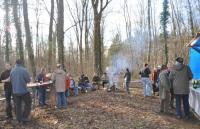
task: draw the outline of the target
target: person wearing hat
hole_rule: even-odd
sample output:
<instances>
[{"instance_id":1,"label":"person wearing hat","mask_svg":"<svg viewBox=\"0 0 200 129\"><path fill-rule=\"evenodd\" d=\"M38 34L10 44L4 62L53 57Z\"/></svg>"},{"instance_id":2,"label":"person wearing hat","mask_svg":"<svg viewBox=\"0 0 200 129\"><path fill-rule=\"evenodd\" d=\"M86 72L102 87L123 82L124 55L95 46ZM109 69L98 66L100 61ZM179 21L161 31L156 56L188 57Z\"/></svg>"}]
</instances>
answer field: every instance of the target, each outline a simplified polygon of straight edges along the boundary
<instances>
[{"instance_id":1,"label":"person wearing hat","mask_svg":"<svg viewBox=\"0 0 200 129\"><path fill-rule=\"evenodd\" d=\"M63 69L62 65L61 64L57 64L57 68L53 74L52 77L52 81L54 82L56 90L57 102L56 108L63 108L61 107L65 108L67 106L67 102L65 94L66 88L66 80L67 78L66 73Z\"/></svg>"},{"instance_id":2,"label":"person wearing hat","mask_svg":"<svg viewBox=\"0 0 200 129\"><path fill-rule=\"evenodd\" d=\"M181 110L181 101L183 101L184 113L186 118L189 118L190 113L189 110L189 82L193 77L193 75L189 66L185 65L183 62L183 58L179 57L174 61L176 61L174 66L170 73L169 78L171 81L174 91L174 93L176 101L176 110L177 118L179 118L179 119L183 117Z\"/></svg>"}]
</instances>

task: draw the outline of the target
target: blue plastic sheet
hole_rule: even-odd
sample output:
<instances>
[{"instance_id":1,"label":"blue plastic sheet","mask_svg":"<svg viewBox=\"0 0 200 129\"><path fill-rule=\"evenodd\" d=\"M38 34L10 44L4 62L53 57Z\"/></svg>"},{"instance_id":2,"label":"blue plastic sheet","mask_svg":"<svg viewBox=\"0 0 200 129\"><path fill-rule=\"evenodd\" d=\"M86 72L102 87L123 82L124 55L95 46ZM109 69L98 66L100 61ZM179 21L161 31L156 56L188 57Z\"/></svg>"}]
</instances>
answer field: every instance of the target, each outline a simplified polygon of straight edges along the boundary
<instances>
[{"instance_id":1,"label":"blue plastic sheet","mask_svg":"<svg viewBox=\"0 0 200 129\"><path fill-rule=\"evenodd\" d=\"M190 49L190 67L192 71L193 75L193 79L198 79L199 81L200 77L200 38L198 38L198 40L197 38Z\"/></svg>"},{"instance_id":2,"label":"blue plastic sheet","mask_svg":"<svg viewBox=\"0 0 200 129\"><path fill-rule=\"evenodd\" d=\"M200 47L200 38L198 38L194 40L191 44L192 47L196 47L194 46Z\"/></svg>"}]
</instances>

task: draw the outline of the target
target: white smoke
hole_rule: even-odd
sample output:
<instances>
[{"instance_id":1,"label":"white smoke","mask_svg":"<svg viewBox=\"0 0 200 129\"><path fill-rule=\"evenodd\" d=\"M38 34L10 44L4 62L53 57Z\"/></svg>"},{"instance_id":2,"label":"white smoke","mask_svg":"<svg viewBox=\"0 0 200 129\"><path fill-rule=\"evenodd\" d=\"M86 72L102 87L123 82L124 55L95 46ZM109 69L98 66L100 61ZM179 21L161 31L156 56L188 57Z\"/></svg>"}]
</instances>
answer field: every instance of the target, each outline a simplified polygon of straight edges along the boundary
<instances>
[{"instance_id":1,"label":"white smoke","mask_svg":"<svg viewBox=\"0 0 200 129\"><path fill-rule=\"evenodd\" d=\"M115 83L118 83L120 78L119 78L122 73L124 73L127 68L130 70L133 68L131 68L131 64L129 60L129 59L121 54L117 53L119 54L114 55L112 58L111 63L110 61L110 66L106 68L106 71L108 74L110 86L111 86Z\"/></svg>"}]
</instances>

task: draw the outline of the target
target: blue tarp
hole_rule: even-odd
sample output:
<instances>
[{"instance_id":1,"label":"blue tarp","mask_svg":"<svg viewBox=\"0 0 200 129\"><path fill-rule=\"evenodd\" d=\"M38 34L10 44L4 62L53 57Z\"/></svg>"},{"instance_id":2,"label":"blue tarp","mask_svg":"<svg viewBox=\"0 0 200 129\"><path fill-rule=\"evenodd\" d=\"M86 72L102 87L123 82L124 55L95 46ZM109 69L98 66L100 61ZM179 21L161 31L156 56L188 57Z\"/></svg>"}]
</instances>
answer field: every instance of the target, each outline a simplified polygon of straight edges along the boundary
<instances>
[{"instance_id":1,"label":"blue tarp","mask_svg":"<svg viewBox=\"0 0 200 129\"><path fill-rule=\"evenodd\" d=\"M192 44L192 47L190 49L190 67L192 71L193 75L193 79L200 79L200 38L196 39Z\"/></svg>"}]
</instances>

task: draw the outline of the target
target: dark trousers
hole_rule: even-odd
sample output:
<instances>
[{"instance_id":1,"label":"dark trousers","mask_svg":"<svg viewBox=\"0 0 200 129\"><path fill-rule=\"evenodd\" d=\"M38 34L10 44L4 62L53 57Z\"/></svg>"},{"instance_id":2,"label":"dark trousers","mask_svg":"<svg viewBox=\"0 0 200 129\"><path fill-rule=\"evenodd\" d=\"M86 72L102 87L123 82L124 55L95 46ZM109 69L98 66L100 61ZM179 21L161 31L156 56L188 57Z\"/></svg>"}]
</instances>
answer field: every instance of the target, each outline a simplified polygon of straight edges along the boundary
<instances>
[{"instance_id":1,"label":"dark trousers","mask_svg":"<svg viewBox=\"0 0 200 129\"><path fill-rule=\"evenodd\" d=\"M6 105L6 113L7 117L12 118L13 117L12 114L12 106L11 101L12 97L11 99L12 95L12 91L5 91Z\"/></svg>"},{"instance_id":2,"label":"dark trousers","mask_svg":"<svg viewBox=\"0 0 200 129\"><path fill-rule=\"evenodd\" d=\"M23 120L28 119L31 112L31 106L32 100L30 94L31 93L27 93L23 95L20 95L14 94L14 99L16 111L16 119L20 122L25 121ZM22 108L22 101L24 104L24 108Z\"/></svg>"},{"instance_id":3,"label":"dark trousers","mask_svg":"<svg viewBox=\"0 0 200 129\"><path fill-rule=\"evenodd\" d=\"M103 81L102 84L104 89L105 85L106 84L110 83L107 81Z\"/></svg>"},{"instance_id":4,"label":"dark trousers","mask_svg":"<svg viewBox=\"0 0 200 129\"><path fill-rule=\"evenodd\" d=\"M130 93L129 86L130 82L126 82L126 90L128 94Z\"/></svg>"},{"instance_id":5,"label":"dark trousers","mask_svg":"<svg viewBox=\"0 0 200 129\"><path fill-rule=\"evenodd\" d=\"M183 101L183 105L185 116L189 116L190 115L189 108L190 110L189 103L189 95L188 94L182 95L176 95L178 94L175 95L176 101L176 110L177 116L182 117L181 106L181 101Z\"/></svg>"},{"instance_id":6,"label":"dark trousers","mask_svg":"<svg viewBox=\"0 0 200 129\"><path fill-rule=\"evenodd\" d=\"M173 89L171 87L170 92L171 96L170 103L171 108L174 108L174 98L175 98Z\"/></svg>"},{"instance_id":7,"label":"dark trousers","mask_svg":"<svg viewBox=\"0 0 200 129\"><path fill-rule=\"evenodd\" d=\"M46 105L46 87L42 86L44 87L39 87L39 105L44 106L42 105Z\"/></svg>"},{"instance_id":8,"label":"dark trousers","mask_svg":"<svg viewBox=\"0 0 200 129\"><path fill-rule=\"evenodd\" d=\"M168 113L169 109L170 95L171 94L167 91L164 92L166 92L165 95L166 93L165 99L161 99L160 110L162 112Z\"/></svg>"}]
</instances>

